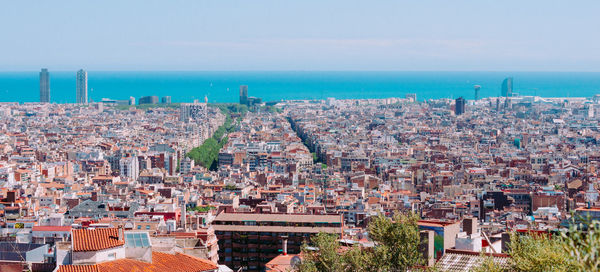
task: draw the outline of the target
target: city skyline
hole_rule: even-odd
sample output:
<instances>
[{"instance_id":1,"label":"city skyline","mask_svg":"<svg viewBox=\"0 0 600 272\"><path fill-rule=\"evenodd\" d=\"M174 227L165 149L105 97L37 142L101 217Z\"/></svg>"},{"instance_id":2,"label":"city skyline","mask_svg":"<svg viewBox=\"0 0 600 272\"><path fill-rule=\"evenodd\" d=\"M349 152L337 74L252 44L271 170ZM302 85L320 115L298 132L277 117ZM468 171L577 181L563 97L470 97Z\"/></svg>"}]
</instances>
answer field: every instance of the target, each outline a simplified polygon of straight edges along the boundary
<instances>
[{"instance_id":1,"label":"city skyline","mask_svg":"<svg viewBox=\"0 0 600 272\"><path fill-rule=\"evenodd\" d=\"M251 85L255 96L271 101L294 99L321 99L332 97L340 99L402 97L409 93L416 93L420 99L456 98L462 96L469 100L474 98L473 89L475 85L479 85L478 98L504 96L502 81L511 78L518 79L511 84L513 95L552 97L590 97L598 93L600 84L598 73L570 73L526 72L514 73L492 72L313 72L92 72L88 79L88 101L99 101L104 99L117 100L154 95L163 98L170 95L172 103L187 102L208 98L212 102L230 102L239 101L239 94L233 89L239 89L241 85ZM4 93L0 102L32 102L39 101L40 78L37 72L20 72L4 73L0 72L0 91ZM52 103L77 103L77 79L76 72L51 71Z\"/></svg>"},{"instance_id":2,"label":"city skyline","mask_svg":"<svg viewBox=\"0 0 600 272\"><path fill-rule=\"evenodd\" d=\"M119 272L289 272L502 271L598 271L600 262L600 155L600 38L597 34L599 1L574 1L381 0L377 1L183 0L67 1L61 2L6 2L0 9L3 41L0 50L0 102L0 270L42 272L104 271Z\"/></svg>"}]
</instances>

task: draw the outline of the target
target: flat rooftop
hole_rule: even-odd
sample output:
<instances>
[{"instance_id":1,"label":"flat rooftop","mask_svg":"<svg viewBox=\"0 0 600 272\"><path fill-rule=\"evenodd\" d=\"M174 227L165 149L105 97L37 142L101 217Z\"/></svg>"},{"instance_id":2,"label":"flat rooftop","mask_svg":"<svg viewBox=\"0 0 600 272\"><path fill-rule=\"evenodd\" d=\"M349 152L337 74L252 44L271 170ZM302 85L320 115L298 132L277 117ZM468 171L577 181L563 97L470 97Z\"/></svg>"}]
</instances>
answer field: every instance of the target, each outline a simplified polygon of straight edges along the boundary
<instances>
[{"instance_id":1,"label":"flat rooftop","mask_svg":"<svg viewBox=\"0 0 600 272\"><path fill-rule=\"evenodd\" d=\"M317 215L295 214L266 214L244 213L227 213L223 212L216 216L215 221L244 221L267 222L286 222L309 223L342 223L342 215Z\"/></svg>"}]
</instances>

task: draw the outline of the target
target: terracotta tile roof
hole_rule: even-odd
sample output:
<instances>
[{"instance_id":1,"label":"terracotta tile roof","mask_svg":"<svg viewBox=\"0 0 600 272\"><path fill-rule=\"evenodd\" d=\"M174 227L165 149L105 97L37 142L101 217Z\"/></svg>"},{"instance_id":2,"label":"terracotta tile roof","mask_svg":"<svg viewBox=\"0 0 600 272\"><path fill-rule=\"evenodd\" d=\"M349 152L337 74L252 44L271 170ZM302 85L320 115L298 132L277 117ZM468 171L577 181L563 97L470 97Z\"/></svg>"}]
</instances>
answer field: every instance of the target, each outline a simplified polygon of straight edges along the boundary
<instances>
[{"instance_id":1,"label":"terracotta tile roof","mask_svg":"<svg viewBox=\"0 0 600 272\"><path fill-rule=\"evenodd\" d=\"M94 251L101 250L124 245L124 240L119 238L118 228L106 228L104 229L76 229L72 230L73 251Z\"/></svg>"},{"instance_id":2,"label":"terracotta tile roof","mask_svg":"<svg viewBox=\"0 0 600 272\"><path fill-rule=\"evenodd\" d=\"M71 231L71 226L33 226L32 231L44 231L63 232L67 232Z\"/></svg>"},{"instance_id":3,"label":"terracotta tile roof","mask_svg":"<svg viewBox=\"0 0 600 272\"><path fill-rule=\"evenodd\" d=\"M99 272L99 269L97 265L61 265L57 271L58 272Z\"/></svg>"},{"instance_id":4,"label":"terracotta tile roof","mask_svg":"<svg viewBox=\"0 0 600 272\"><path fill-rule=\"evenodd\" d=\"M271 272L283 272L292 271L294 267L291 264L292 257L299 256L298 254L283 255L281 254L274 258L266 264L265 263L266 271Z\"/></svg>"},{"instance_id":5,"label":"terracotta tile roof","mask_svg":"<svg viewBox=\"0 0 600 272\"><path fill-rule=\"evenodd\" d=\"M210 271L218 269L218 266L210 261L179 253L175 254L171 254L158 252L152 252L152 263L148 263L141 261L130 259L123 259L91 265L66 265L60 266L57 272L162 272L166 271L175 272L195 272Z\"/></svg>"}]
</instances>

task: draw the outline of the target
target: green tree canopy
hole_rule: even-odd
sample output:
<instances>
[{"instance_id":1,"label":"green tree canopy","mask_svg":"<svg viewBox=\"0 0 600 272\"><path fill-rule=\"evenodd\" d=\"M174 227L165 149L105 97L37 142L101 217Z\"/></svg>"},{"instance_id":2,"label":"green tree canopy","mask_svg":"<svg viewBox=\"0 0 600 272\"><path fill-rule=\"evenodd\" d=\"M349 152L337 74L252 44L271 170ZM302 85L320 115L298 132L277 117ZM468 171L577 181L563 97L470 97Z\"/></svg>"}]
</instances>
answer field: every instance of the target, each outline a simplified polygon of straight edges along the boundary
<instances>
[{"instance_id":1,"label":"green tree canopy","mask_svg":"<svg viewBox=\"0 0 600 272\"><path fill-rule=\"evenodd\" d=\"M304 245L302 250L303 261L297 269L302 272L327 271L382 271L406 271L410 268L425 263L419 250L420 237L417 223L418 217L411 213L405 214L401 213L390 219L381 215L373 218L368 227L369 234L376 244L375 248L362 248L356 245L347 249L342 249L337 241L339 237L333 234L319 233L311 239L311 247Z\"/></svg>"}]
</instances>

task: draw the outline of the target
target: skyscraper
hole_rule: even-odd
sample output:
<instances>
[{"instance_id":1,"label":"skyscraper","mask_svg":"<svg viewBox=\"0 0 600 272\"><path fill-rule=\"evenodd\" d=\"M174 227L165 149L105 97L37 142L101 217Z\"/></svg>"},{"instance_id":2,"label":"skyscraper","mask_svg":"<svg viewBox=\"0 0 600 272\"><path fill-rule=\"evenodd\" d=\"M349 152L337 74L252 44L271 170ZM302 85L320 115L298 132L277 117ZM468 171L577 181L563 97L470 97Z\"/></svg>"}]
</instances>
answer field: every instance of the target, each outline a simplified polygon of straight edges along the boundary
<instances>
[{"instance_id":1,"label":"skyscraper","mask_svg":"<svg viewBox=\"0 0 600 272\"><path fill-rule=\"evenodd\" d=\"M246 85L241 85L240 88L240 104L248 105L248 86Z\"/></svg>"},{"instance_id":2,"label":"skyscraper","mask_svg":"<svg viewBox=\"0 0 600 272\"><path fill-rule=\"evenodd\" d=\"M48 70L45 68L43 68L40 73L40 102L45 103L49 103L50 101L50 78Z\"/></svg>"},{"instance_id":3,"label":"skyscraper","mask_svg":"<svg viewBox=\"0 0 600 272\"><path fill-rule=\"evenodd\" d=\"M465 111L465 99L462 97L460 97L455 100L455 113L456 115L460 115L464 113Z\"/></svg>"},{"instance_id":4,"label":"skyscraper","mask_svg":"<svg viewBox=\"0 0 600 272\"><path fill-rule=\"evenodd\" d=\"M479 85L475 85L474 88L474 98L475 100L479 100L479 93L481 86Z\"/></svg>"},{"instance_id":5,"label":"skyscraper","mask_svg":"<svg viewBox=\"0 0 600 272\"><path fill-rule=\"evenodd\" d=\"M87 77L87 73L85 70L81 69L77 71L76 78L76 102L79 104L87 104L88 102Z\"/></svg>"},{"instance_id":6,"label":"skyscraper","mask_svg":"<svg viewBox=\"0 0 600 272\"><path fill-rule=\"evenodd\" d=\"M501 95L504 97L508 97L512 96L513 84L513 78L511 77L507 77L509 78L505 78L502 84L502 88Z\"/></svg>"}]
</instances>

